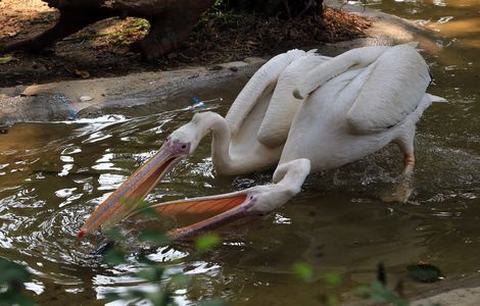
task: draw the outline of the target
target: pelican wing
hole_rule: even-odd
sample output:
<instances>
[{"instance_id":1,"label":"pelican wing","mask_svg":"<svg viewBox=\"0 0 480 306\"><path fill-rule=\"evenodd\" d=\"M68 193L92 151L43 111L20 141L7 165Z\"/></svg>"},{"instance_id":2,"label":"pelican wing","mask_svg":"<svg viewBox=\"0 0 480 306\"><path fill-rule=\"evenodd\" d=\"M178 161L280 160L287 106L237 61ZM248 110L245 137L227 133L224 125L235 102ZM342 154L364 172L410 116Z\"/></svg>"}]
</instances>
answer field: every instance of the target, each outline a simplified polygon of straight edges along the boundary
<instances>
[{"instance_id":1,"label":"pelican wing","mask_svg":"<svg viewBox=\"0 0 480 306\"><path fill-rule=\"evenodd\" d=\"M292 121L297 109L301 105L302 100L295 99L291 93L297 85L299 80L302 80L307 73L319 65L330 59L329 57L309 53L304 56L296 60L286 67L279 77L267 110L257 135L258 140L264 144L271 147L275 147L282 144L286 141L290 127Z\"/></svg>"},{"instance_id":2,"label":"pelican wing","mask_svg":"<svg viewBox=\"0 0 480 306\"><path fill-rule=\"evenodd\" d=\"M417 108L424 96L431 79L429 74L428 67L421 55L411 45L400 45L391 48L382 54L376 61L372 63L373 67L368 67L370 72L362 86L352 106L347 114L347 122L352 133L363 134L373 133L382 131L398 124Z\"/></svg>"},{"instance_id":3,"label":"pelican wing","mask_svg":"<svg viewBox=\"0 0 480 306\"><path fill-rule=\"evenodd\" d=\"M351 69L361 68L366 67L379 58L379 56L390 48L386 46L372 46L370 47L365 47L353 49L339 55L319 65L304 76L298 87L293 92L294 97L302 100L324 84L339 75Z\"/></svg>"},{"instance_id":4,"label":"pelican wing","mask_svg":"<svg viewBox=\"0 0 480 306\"><path fill-rule=\"evenodd\" d=\"M271 92L276 84L279 76L288 65L297 58L304 55L305 51L294 49L274 57L261 67L250 79L234 101L225 118L229 124L232 134L237 134L241 128L242 124L256 104L258 102L259 98L268 93Z\"/></svg>"}]
</instances>

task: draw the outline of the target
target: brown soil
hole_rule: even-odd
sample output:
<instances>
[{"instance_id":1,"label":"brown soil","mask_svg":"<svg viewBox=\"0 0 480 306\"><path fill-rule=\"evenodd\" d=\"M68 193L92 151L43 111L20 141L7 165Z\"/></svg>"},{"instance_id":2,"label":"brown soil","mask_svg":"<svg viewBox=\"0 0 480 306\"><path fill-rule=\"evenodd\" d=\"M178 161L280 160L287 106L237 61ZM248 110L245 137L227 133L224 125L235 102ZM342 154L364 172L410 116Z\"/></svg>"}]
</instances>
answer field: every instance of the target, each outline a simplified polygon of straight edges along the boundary
<instances>
[{"instance_id":1,"label":"brown soil","mask_svg":"<svg viewBox=\"0 0 480 306\"><path fill-rule=\"evenodd\" d=\"M323 20L310 17L289 20L267 19L251 15L239 15L211 10L202 19L190 37L181 48L154 62L145 63L137 53L131 52L129 46L147 33L149 27L148 22L142 19L130 18L123 20L114 18L99 22L57 43L54 48L40 54L30 54L19 52L12 54L0 54L0 87L9 86L26 83L42 83L63 79L121 75L133 72L159 70L167 70L185 66L200 65L213 66L217 63L239 60L252 56L266 56L297 47L314 46L327 42L342 41L364 36L364 31L370 24L369 20L337 10L326 8ZM39 0L0 0L0 45L20 40L39 33L52 26L58 17L58 13Z\"/></svg>"}]
</instances>

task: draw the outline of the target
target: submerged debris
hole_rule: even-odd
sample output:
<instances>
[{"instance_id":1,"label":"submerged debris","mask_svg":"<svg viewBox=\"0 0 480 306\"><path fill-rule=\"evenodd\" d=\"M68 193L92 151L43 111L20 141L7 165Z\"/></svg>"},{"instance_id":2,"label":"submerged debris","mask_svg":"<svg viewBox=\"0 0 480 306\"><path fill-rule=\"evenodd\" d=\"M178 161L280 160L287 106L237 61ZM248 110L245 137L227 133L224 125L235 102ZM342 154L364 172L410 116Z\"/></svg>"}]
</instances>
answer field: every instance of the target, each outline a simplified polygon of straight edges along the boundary
<instances>
[{"instance_id":1,"label":"submerged debris","mask_svg":"<svg viewBox=\"0 0 480 306\"><path fill-rule=\"evenodd\" d=\"M433 265L428 263L420 262L420 263L407 266L408 275L414 280L419 282L428 283L435 282L440 280L444 278L442 273L439 268Z\"/></svg>"}]
</instances>

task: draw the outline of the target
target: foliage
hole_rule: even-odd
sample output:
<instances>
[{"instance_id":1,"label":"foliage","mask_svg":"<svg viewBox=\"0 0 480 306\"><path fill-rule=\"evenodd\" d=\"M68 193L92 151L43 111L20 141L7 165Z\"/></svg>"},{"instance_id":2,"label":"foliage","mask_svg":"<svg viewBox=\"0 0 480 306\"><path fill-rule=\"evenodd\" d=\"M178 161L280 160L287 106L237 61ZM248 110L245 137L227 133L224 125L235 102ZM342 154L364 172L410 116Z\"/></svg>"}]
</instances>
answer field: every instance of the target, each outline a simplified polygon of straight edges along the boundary
<instances>
[{"instance_id":1,"label":"foliage","mask_svg":"<svg viewBox=\"0 0 480 306\"><path fill-rule=\"evenodd\" d=\"M374 303L385 304L396 306L406 306L410 305L410 301L403 297L402 289L403 287L403 282L401 279L394 289L387 288L387 282L386 271L382 262L377 265L377 280L373 282L369 285L360 287L358 290L361 296L374 302ZM411 265L406 268L411 273L414 271L427 278L440 275L440 271L437 267L427 264L420 264L416 265ZM427 271L418 271L419 266L425 265ZM439 304L433 304L429 306L442 306Z\"/></svg>"},{"instance_id":2,"label":"foliage","mask_svg":"<svg viewBox=\"0 0 480 306\"><path fill-rule=\"evenodd\" d=\"M169 240L167 236L164 234L154 230L145 229L140 233L138 238L140 241L156 243L154 244L158 245L164 245L168 244Z\"/></svg>"},{"instance_id":3,"label":"foliage","mask_svg":"<svg viewBox=\"0 0 480 306\"><path fill-rule=\"evenodd\" d=\"M118 47L123 46L128 46L134 42L142 38L147 34L150 29L150 23L146 19L138 18L129 18L125 21L117 24L112 31L104 34L109 42L113 45Z\"/></svg>"},{"instance_id":4,"label":"foliage","mask_svg":"<svg viewBox=\"0 0 480 306\"><path fill-rule=\"evenodd\" d=\"M298 262L293 265L293 271L297 278L305 282L312 282L314 278L314 272L312 267L308 264L304 262Z\"/></svg>"},{"instance_id":5,"label":"foliage","mask_svg":"<svg viewBox=\"0 0 480 306\"><path fill-rule=\"evenodd\" d=\"M248 12L271 17L276 17L282 19L301 17L305 15L321 15L323 7L323 0L248 0L217 0L213 7L225 11L231 10L239 12Z\"/></svg>"},{"instance_id":6,"label":"foliage","mask_svg":"<svg viewBox=\"0 0 480 306\"><path fill-rule=\"evenodd\" d=\"M195 243L196 249L199 253L204 253L211 250L212 249L220 244L220 240L219 236L213 233L208 233L196 239Z\"/></svg>"},{"instance_id":7,"label":"foliage","mask_svg":"<svg viewBox=\"0 0 480 306\"><path fill-rule=\"evenodd\" d=\"M141 301L145 301L154 306L165 306L176 305L173 299L173 294L176 289L188 288L191 284L191 277L182 273L166 275L166 267L164 263L154 262L144 255L139 255L138 260L143 267L133 275L141 281L149 285L149 290L139 289L131 289L124 293L120 294L113 292L106 294L106 299L110 302L122 300L128 303ZM105 247L100 247L101 251L96 253L103 253L103 262L111 266L123 264L127 262L127 253L121 242L127 241L125 235L117 227L111 227L104 230L103 233L109 241ZM166 234L160 231L146 228L142 230L138 233L137 239L148 244L158 246L165 246L170 244L171 242ZM195 254L201 254L206 253L221 243L220 236L210 233L195 238ZM130 206L127 211L134 209L139 212L142 216L154 219L161 220L157 212L153 209L143 200L134 202L122 199L121 204ZM209 306L214 306L223 305L223 300L219 299L201 301L200 305ZM150 290L153 286L154 290Z\"/></svg>"},{"instance_id":8,"label":"foliage","mask_svg":"<svg viewBox=\"0 0 480 306\"><path fill-rule=\"evenodd\" d=\"M0 56L0 64L4 64L9 62L15 59L14 58L12 55L3 55L5 56Z\"/></svg>"},{"instance_id":9,"label":"foliage","mask_svg":"<svg viewBox=\"0 0 480 306\"><path fill-rule=\"evenodd\" d=\"M3 258L0 258L0 306L12 305L29 306L36 304L28 297L24 293L25 288L24 283L31 280L31 275L29 271L23 266L19 264L15 263Z\"/></svg>"},{"instance_id":10,"label":"foliage","mask_svg":"<svg viewBox=\"0 0 480 306\"><path fill-rule=\"evenodd\" d=\"M128 302L144 300L155 306L167 306L176 305L173 299L174 288L185 288L190 286L191 278L184 274L168 275L169 282L165 282L166 277L164 265L150 260L144 256L139 259L145 267L134 273L136 277L149 284L157 286L155 291L145 291L137 289L131 289L125 294L110 293L106 294L106 300L111 301L122 300ZM0 257L0 302L0 306L18 305L23 306L35 306L34 302L24 294L24 283L31 280L31 273L23 266ZM292 267L295 276L303 282L311 283L318 279L322 280L329 290L323 298L324 305L331 306L340 306L339 298L334 290L342 284L342 276L335 272L330 272L317 276L312 266L304 262L295 262ZM358 288L358 292L363 298L378 304L386 304L396 306L409 306L410 302L388 287L379 279L370 284ZM221 243L220 238L212 232L199 237L195 240L196 252L200 254L210 251ZM110 265L117 265L126 262L126 253L121 247L113 246L103 257L104 262ZM148 231L141 234L142 240L157 244L165 245L167 238L163 233ZM198 306L224 306L224 300L217 298L200 301ZM117 229L110 229L105 234L111 239L118 241L124 238ZM437 272L438 268L428 265L428 272ZM407 268L412 270L413 265ZM440 306L438 303L431 306ZM383 265L379 265L383 271Z\"/></svg>"},{"instance_id":11,"label":"foliage","mask_svg":"<svg viewBox=\"0 0 480 306\"><path fill-rule=\"evenodd\" d=\"M139 261L145 266L134 274L137 278L155 287L155 290L130 289L124 294L110 293L106 295L107 301L115 301L122 300L127 302L132 301L148 301L151 305L158 306L165 306L176 305L173 299L173 293L175 289L188 288L191 283L190 277L184 274L168 275L168 281L165 272L165 265L149 260L146 256L142 256ZM209 251L220 244L221 240L217 235L210 233L198 237L195 241L196 253L201 254ZM126 253L116 242L113 247L104 254L103 261L110 265L117 265L126 262ZM168 237L163 233L152 230L142 230L138 237L142 241L157 245L167 245L169 241ZM117 242L122 241L124 238L118 229L111 229L106 232L107 236ZM209 306L218 306L223 305L223 300L219 299L201 301L198 305Z\"/></svg>"},{"instance_id":12,"label":"foliage","mask_svg":"<svg viewBox=\"0 0 480 306\"><path fill-rule=\"evenodd\" d=\"M410 302L406 299L399 297L397 293L387 287L379 281L374 281L368 286L361 287L358 292L365 298L371 300L376 303L381 303L390 304L394 306L408 306Z\"/></svg>"},{"instance_id":13,"label":"foliage","mask_svg":"<svg viewBox=\"0 0 480 306\"><path fill-rule=\"evenodd\" d=\"M330 288L334 288L339 286L342 282L342 278L340 274L333 272L327 272L322 277L324 281Z\"/></svg>"},{"instance_id":14,"label":"foliage","mask_svg":"<svg viewBox=\"0 0 480 306\"><path fill-rule=\"evenodd\" d=\"M411 301L401 296L401 293L397 292L397 288L391 289L386 286L386 273L383 263L379 263L377 266L377 280L367 285L361 286L356 289L362 298L376 304L398 306L409 306ZM326 294L321 295L322 301L322 305L331 306L337 306L341 305L339 296L336 291L343 282L342 275L336 272L328 272L321 275L317 275L312 266L304 262L296 262L292 267L293 272L297 278L307 283L311 283L318 279L322 281L324 286L328 289ZM438 268L434 269L429 265L429 272L440 270ZM442 306L438 304L431 305L432 306ZM412 269L410 265L409 267L410 271Z\"/></svg>"},{"instance_id":15,"label":"foliage","mask_svg":"<svg viewBox=\"0 0 480 306\"><path fill-rule=\"evenodd\" d=\"M339 306L339 298L335 290L341 285L342 281L341 275L335 272L328 272L321 275L317 276L315 271L311 265L307 263L303 262L297 262L293 264L292 269L296 277L302 281L308 283L313 283L315 280L320 279L328 289L327 293L321 296L322 301L322 305L331 306Z\"/></svg>"}]
</instances>

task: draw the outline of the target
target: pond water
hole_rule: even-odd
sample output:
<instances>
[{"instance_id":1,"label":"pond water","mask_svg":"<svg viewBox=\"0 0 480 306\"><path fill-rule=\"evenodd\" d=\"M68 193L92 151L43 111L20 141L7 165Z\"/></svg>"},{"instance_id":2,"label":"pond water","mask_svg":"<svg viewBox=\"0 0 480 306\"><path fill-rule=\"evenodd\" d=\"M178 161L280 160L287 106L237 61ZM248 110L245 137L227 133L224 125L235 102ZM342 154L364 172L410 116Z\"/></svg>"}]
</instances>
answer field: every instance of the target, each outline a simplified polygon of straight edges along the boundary
<instances>
[{"instance_id":1,"label":"pond water","mask_svg":"<svg viewBox=\"0 0 480 306\"><path fill-rule=\"evenodd\" d=\"M227 234L223 245L208 255L192 255L189 244L149 250L150 259L167 263L168 273L185 272L193 277L191 289L176 291L176 300L181 304L190 304L204 297L222 297L231 305L318 305L328 288L320 281L306 284L296 279L292 273L292 264L299 261L309 262L319 274L326 272L340 273L344 280L337 291L346 297L359 285L374 280L376 264L383 261L391 280L403 278L407 264L427 261L441 267L447 282L467 278L480 279L480 263L474 254L480 254L480 107L478 55L480 51L480 2L476 0L444 0L410 1L368 1L367 6L421 22L438 33L437 50L426 56L435 80L429 92L448 98L449 104L435 104L427 110L418 126L417 145L416 191L411 201L404 205L382 203L377 197L400 172L401 158L398 149L392 147L344 168L311 176L307 181L301 194L272 214ZM75 234L94 207L120 184L136 168L157 150L168 133L190 119L194 110L187 107L191 101L177 101L179 107L188 108L151 115L156 109L135 109L123 114L72 123L18 124L0 138L0 256L26 264L34 274L34 281L26 286L34 292L36 301L42 305L104 305L104 294L144 285L130 275L139 267L133 254L128 264L108 268L89 254L94 248L94 239L76 245ZM226 192L269 182L271 171L232 178L215 178L209 156L209 141L205 140L196 153L167 176L146 201L153 202ZM236 92L229 90L202 98L222 97L226 103L210 102L208 106L224 115ZM413 293L435 288L438 284L419 285L406 281L406 291Z\"/></svg>"}]
</instances>

